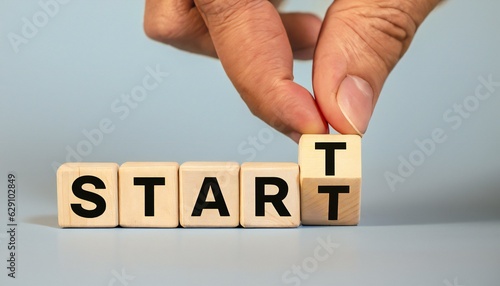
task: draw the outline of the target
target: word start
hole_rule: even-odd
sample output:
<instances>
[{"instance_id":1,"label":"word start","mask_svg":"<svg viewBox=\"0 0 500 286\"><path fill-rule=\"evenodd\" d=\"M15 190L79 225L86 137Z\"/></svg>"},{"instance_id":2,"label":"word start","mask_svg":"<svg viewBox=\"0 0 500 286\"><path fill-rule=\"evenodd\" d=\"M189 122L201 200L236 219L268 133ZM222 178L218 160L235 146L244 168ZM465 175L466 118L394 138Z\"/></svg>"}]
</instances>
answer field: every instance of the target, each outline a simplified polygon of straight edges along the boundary
<instances>
[{"instance_id":1,"label":"word start","mask_svg":"<svg viewBox=\"0 0 500 286\"><path fill-rule=\"evenodd\" d=\"M303 135L299 143L298 163L268 163L248 162L241 165L233 162L187 162L180 165L173 162L128 162L119 166L115 163L66 163L60 166L57 172L58 222L61 227L81 227L86 228L109 227L150 227L155 228L186 227L295 227L302 225L357 225L359 221L361 182L361 138L356 135Z\"/></svg>"}]
</instances>

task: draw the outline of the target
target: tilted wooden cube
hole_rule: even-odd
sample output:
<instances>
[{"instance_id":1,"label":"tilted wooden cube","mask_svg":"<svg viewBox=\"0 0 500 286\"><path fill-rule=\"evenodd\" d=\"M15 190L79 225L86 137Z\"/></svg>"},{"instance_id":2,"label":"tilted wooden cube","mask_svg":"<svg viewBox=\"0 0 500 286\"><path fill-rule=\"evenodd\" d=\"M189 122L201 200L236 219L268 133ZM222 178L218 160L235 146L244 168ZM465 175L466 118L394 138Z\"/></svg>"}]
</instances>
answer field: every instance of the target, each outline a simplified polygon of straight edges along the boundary
<instances>
[{"instance_id":1,"label":"tilted wooden cube","mask_svg":"<svg viewBox=\"0 0 500 286\"><path fill-rule=\"evenodd\" d=\"M116 227L118 223L118 165L115 163L65 163L58 168L57 175L58 209L58 222L61 227Z\"/></svg>"},{"instance_id":2,"label":"tilted wooden cube","mask_svg":"<svg viewBox=\"0 0 500 286\"><path fill-rule=\"evenodd\" d=\"M119 224L124 227L177 227L179 223L178 174L179 164L172 162L128 162L121 165L119 171Z\"/></svg>"},{"instance_id":3,"label":"tilted wooden cube","mask_svg":"<svg viewBox=\"0 0 500 286\"><path fill-rule=\"evenodd\" d=\"M239 175L240 167L238 163L230 162L186 162L180 166L179 173L180 198L179 202L180 214L180 224L184 227L237 227L239 224Z\"/></svg>"},{"instance_id":4,"label":"tilted wooden cube","mask_svg":"<svg viewBox=\"0 0 500 286\"><path fill-rule=\"evenodd\" d=\"M297 163L258 163L250 162L242 164L240 174L240 224L244 227L296 227L300 225L300 211L299 178L299 169Z\"/></svg>"},{"instance_id":5,"label":"tilted wooden cube","mask_svg":"<svg viewBox=\"0 0 500 286\"><path fill-rule=\"evenodd\" d=\"M299 158L301 193L301 212L303 225L358 225L360 216L361 174L361 137L356 135L302 135L299 144Z\"/></svg>"}]
</instances>

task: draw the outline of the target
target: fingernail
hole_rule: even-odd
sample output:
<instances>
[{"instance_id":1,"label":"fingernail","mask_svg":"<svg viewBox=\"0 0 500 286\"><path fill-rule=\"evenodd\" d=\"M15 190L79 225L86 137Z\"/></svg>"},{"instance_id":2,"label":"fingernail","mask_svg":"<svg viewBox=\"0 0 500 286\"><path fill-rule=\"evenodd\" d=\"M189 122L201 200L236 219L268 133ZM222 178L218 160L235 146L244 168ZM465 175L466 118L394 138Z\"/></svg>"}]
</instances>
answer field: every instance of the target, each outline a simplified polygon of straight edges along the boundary
<instances>
[{"instance_id":1,"label":"fingernail","mask_svg":"<svg viewBox=\"0 0 500 286\"><path fill-rule=\"evenodd\" d=\"M298 144L301 137L301 134L297 132L291 132L286 135Z\"/></svg>"},{"instance_id":2,"label":"fingernail","mask_svg":"<svg viewBox=\"0 0 500 286\"><path fill-rule=\"evenodd\" d=\"M340 86L337 95L337 102L344 116L359 135L363 135L366 131L373 112L373 91L369 83L359 77L355 76L347 75Z\"/></svg>"}]
</instances>

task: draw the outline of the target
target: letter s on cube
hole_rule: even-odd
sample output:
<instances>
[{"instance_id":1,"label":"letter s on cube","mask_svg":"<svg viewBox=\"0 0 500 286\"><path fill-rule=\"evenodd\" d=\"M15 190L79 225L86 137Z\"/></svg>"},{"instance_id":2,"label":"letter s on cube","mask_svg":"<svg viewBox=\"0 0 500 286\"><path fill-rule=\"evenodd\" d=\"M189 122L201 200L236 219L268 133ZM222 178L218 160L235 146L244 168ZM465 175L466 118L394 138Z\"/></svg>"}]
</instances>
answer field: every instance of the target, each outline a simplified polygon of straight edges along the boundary
<instances>
[{"instance_id":1,"label":"letter s on cube","mask_svg":"<svg viewBox=\"0 0 500 286\"><path fill-rule=\"evenodd\" d=\"M118 223L118 164L114 163L65 163L59 167L57 174L58 222L61 227L116 227Z\"/></svg>"}]
</instances>

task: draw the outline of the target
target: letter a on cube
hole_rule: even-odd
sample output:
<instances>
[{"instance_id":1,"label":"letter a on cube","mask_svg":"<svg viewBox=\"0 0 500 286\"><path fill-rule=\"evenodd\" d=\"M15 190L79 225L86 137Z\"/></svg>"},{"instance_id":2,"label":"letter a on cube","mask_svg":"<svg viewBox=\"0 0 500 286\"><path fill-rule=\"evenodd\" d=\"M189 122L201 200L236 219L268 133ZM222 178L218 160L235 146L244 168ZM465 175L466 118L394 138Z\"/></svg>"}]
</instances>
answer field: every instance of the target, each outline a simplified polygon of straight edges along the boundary
<instances>
[{"instance_id":1,"label":"letter a on cube","mask_svg":"<svg viewBox=\"0 0 500 286\"><path fill-rule=\"evenodd\" d=\"M239 175L240 167L238 163L232 162L186 162L180 166L179 173L180 195L179 199L180 223L183 227L237 227L239 224Z\"/></svg>"},{"instance_id":2,"label":"letter a on cube","mask_svg":"<svg viewBox=\"0 0 500 286\"><path fill-rule=\"evenodd\" d=\"M65 163L58 168L57 175L58 213L58 219L60 227L116 227L118 223L118 165L115 163Z\"/></svg>"},{"instance_id":3,"label":"letter a on cube","mask_svg":"<svg viewBox=\"0 0 500 286\"><path fill-rule=\"evenodd\" d=\"M302 135L299 144L299 158L301 193L301 212L303 225L358 225L360 214L361 172L361 137L356 135Z\"/></svg>"}]
</instances>

